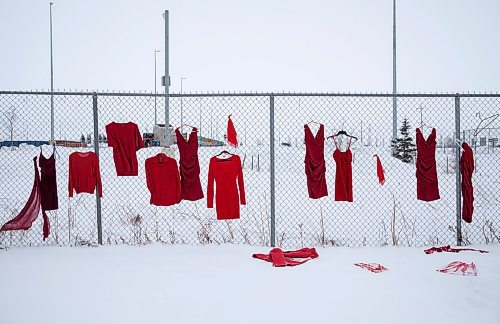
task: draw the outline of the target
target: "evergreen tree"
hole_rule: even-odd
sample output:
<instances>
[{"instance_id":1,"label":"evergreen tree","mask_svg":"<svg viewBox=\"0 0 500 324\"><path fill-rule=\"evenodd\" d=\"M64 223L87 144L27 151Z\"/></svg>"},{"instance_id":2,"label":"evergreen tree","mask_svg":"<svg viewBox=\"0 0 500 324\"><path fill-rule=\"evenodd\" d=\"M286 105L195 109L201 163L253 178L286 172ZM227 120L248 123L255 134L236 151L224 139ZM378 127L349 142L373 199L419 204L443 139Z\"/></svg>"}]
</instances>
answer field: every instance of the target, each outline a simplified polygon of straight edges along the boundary
<instances>
[{"instance_id":1,"label":"evergreen tree","mask_svg":"<svg viewBox=\"0 0 500 324\"><path fill-rule=\"evenodd\" d=\"M90 132L88 135L87 133L87 144L90 144L92 139Z\"/></svg>"},{"instance_id":2,"label":"evergreen tree","mask_svg":"<svg viewBox=\"0 0 500 324\"><path fill-rule=\"evenodd\" d=\"M85 143L85 137L82 133L81 135L80 142L83 143Z\"/></svg>"},{"instance_id":3,"label":"evergreen tree","mask_svg":"<svg viewBox=\"0 0 500 324\"><path fill-rule=\"evenodd\" d=\"M409 135L409 130L411 126L406 118L405 118L400 129L401 137L396 139L397 140L392 141L393 152L393 156L399 159L404 162L409 163L413 162L413 154L416 150L416 145L413 143L413 139Z\"/></svg>"}]
</instances>

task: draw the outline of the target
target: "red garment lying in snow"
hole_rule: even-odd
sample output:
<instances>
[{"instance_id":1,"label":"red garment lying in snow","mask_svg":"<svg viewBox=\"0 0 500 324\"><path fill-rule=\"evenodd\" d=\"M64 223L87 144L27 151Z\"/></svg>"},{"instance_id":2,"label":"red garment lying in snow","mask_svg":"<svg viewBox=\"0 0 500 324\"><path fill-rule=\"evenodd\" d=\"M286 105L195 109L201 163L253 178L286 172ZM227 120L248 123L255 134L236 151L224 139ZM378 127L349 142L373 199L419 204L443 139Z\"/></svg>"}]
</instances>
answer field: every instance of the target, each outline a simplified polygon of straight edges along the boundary
<instances>
[{"instance_id":1,"label":"red garment lying in snow","mask_svg":"<svg viewBox=\"0 0 500 324\"><path fill-rule=\"evenodd\" d=\"M355 263L354 265L364 269L366 269L374 273L378 273L389 270L380 264L376 263Z\"/></svg>"},{"instance_id":2,"label":"red garment lying in snow","mask_svg":"<svg viewBox=\"0 0 500 324\"><path fill-rule=\"evenodd\" d=\"M477 249L463 248L451 248L450 245L446 245L448 246L437 247L433 247L425 250L423 251L427 254L431 254L435 252L452 252L457 253L461 251L476 251L482 253L489 253L489 251L481 250Z\"/></svg>"},{"instance_id":3,"label":"red garment lying in snow","mask_svg":"<svg viewBox=\"0 0 500 324\"><path fill-rule=\"evenodd\" d=\"M459 261L454 261L446 266L444 269L435 270L444 273L459 275L470 276L477 276L477 272L476 265L472 262L469 264Z\"/></svg>"},{"instance_id":4,"label":"red garment lying in snow","mask_svg":"<svg viewBox=\"0 0 500 324\"><path fill-rule=\"evenodd\" d=\"M269 254L253 254L252 257L263 260L268 262L272 262L274 267L293 266L302 264L312 259L319 257L318 253L316 252L315 248L303 248L299 250L293 251L283 251L279 248L273 248ZM292 258L302 258L306 260L296 260Z\"/></svg>"}]
</instances>

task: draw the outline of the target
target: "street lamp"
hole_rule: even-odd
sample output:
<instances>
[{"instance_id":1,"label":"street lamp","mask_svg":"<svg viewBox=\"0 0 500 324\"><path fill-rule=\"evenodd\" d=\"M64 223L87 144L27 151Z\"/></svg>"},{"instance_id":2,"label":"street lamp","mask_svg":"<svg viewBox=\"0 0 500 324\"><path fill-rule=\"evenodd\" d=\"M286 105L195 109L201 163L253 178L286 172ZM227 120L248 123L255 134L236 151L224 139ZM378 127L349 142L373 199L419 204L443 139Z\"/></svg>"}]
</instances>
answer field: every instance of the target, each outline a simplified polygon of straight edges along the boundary
<instances>
[{"instance_id":1,"label":"street lamp","mask_svg":"<svg viewBox=\"0 0 500 324\"><path fill-rule=\"evenodd\" d=\"M181 134L182 133L183 119L183 96L182 98L183 89L182 85L183 83L182 81L187 78L183 77L181 77L181 86L180 90L181 96L180 113L181 130Z\"/></svg>"},{"instance_id":2,"label":"street lamp","mask_svg":"<svg viewBox=\"0 0 500 324\"><path fill-rule=\"evenodd\" d=\"M157 96L156 98L157 90L157 63L156 58L157 60L157 55L155 55L161 51L156 49L154 51L154 63L155 61L154 68L154 85L155 89L154 108L154 119L155 127L157 124Z\"/></svg>"}]
</instances>

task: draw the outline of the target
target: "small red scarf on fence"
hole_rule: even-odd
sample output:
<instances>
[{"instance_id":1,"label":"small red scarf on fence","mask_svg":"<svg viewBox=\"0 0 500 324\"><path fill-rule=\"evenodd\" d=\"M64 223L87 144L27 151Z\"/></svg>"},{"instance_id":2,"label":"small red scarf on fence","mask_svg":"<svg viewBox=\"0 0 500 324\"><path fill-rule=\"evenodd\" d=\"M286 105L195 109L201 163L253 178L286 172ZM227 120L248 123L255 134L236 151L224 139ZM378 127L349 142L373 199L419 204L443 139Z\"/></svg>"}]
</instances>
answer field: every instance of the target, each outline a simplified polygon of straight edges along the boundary
<instances>
[{"instance_id":1,"label":"small red scarf on fence","mask_svg":"<svg viewBox=\"0 0 500 324\"><path fill-rule=\"evenodd\" d=\"M27 230L31 228L32 224L37 218L41 208L41 199L40 178L38 169L37 164L37 157L33 157L33 162L34 160L35 177L31 193L25 205L19 214L13 219L4 224L0 229L0 231L21 230ZM50 232L50 227L49 220L47 216L44 211L42 211L43 217L43 239L45 240L48 236Z\"/></svg>"},{"instance_id":2,"label":"small red scarf on fence","mask_svg":"<svg viewBox=\"0 0 500 324\"><path fill-rule=\"evenodd\" d=\"M434 247L430 248L423 251L427 254L431 254L435 252L450 252L457 253L461 251L476 251L482 253L489 253L489 251L476 249L466 248L451 248L450 245L446 245L448 246Z\"/></svg>"},{"instance_id":3,"label":"small red scarf on fence","mask_svg":"<svg viewBox=\"0 0 500 324\"><path fill-rule=\"evenodd\" d=\"M477 276L477 270L476 265L472 262L469 264L459 261L456 261L452 262L442 269L435 270L444 273L459 275L470 276Z\"/></svg>"},{"instance_id":4,"label":"small red scarf on fence","mask_svg":"<svg viewBox=\"0 0 500 324\"><path fill-rule=\"evenodd\" d=\"M380 264L376 263L355 263L354 265L364 269L366 269L374 273L378 273L389 270Z\"/></svg>"},{"instance_id":5,"label":"small red scarf on fence","mask_svg":"<svg viewBox=\"0 0 500 324\"><path fill-rule=\"evenodd\" d=\"M231 115L229 115L228 118L227 128L227 132L226 137L228 144L236 148L237 146L238 148L237 134L233 123L231 119Z\"/></svg>"},{"instance_id":6,"label":"small red scarf on fence","mask_svg":"<svg viewBox=\"0 0 500 324\"><path fill-rule=\"evenodd\" d=\"M385 179L384 170L380 159L378 155L376 154L375 153L374 157L376 157L377 167L377 175L379 180L379 184L382 185L385 183Z\"/></svg>"},{"instance_id":7,"label":"small red scarf on fence","mask_svg":"<svg viewBox=\"0 0 500 324\"><path fill-rule=\"evenodd\" d=\"M269 254L253 254L251 257L263 260L268 262L272 262L274 267L294 266L302 264L312 259L319 257L318 253L316 252L315 248L303 248L299 250L293 251L283 251L279 248L273 248ZM297 258L301 258L305 260L295 260Z\"/></svg>"}]
</instances>

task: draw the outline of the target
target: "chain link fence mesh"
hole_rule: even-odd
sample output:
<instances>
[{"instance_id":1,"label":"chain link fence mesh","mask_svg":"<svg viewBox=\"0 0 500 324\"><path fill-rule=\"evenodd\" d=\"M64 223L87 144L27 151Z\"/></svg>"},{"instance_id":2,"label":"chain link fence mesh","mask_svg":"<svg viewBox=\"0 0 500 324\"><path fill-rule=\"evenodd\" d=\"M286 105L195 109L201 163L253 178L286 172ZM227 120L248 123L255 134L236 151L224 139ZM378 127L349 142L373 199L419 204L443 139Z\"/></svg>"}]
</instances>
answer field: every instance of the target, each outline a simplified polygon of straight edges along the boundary
<instances>
[{"instance_id":1,"label":"chain link fence mesh","mask_svg":"<svg viewBox=\"0 0 500 324\"><path fill-rule=\"evenodd\" d=\"M73 152L94 151L94 136L98 135L100 168L103 190L101 202L102 240L104 244L146 244L156 242L171 244L237 243L270 246L271 229L270 146L275 146L275 244L287 248L315 245L334 246L370 246L393 245L415 246L456 243L457 222L456 187L455 96L424 95L397 96L398 130L406 118L410 126L409 134L415 144L415 129L420 126L426 139L434 127L437 133L436 157L440 197L438 201L424 202L416 199L415 157L408 164L392 157L392 97L367 95L300 95L274 94L274 140L270 139L270 94L204 94L174 95L170 96L169 132L182 124L198 127L200 175L204 198L195 202L187 201L168 207L151 206L145 176L145 160L161 152L164 141L164 98L148 94L97 94L98 133L94 134L93 102L91 93L58 93L54 95L56 157L59 209L48 213L52 231L48 240L42 241L42 221L40 216L28 231L0 232L0 245L10 246L98 244L96 196L91 194L81 194L68 199L68 157ZM30 193L34 180L33 157L39 156L41 143L45 157L52 155L52 147L47 145L50 139L50 93L26 93L0 92L1 129L0 224L10 221L22 209ZM460 97L460 139L469 142L475 151L476 169L473 179L475 194L474 220L471 224L462 223L463 240L465 244L499 242L500 228L498 182L500 120L494 119L500 107L500 96ZM329 196L314 200L308 197L304 160L305 155L304 124L311 121L325 124L325 138L342 130L358 138L350 146L353 156L352 170L353 202L339 202L334 199L336 166L332 155L337 145L341 151L347 150L348 140L342 136L325 139L326 178ZM241 207L241 219L218 222L214 209L207 209L206 195L209 159L225 149L241 156L247 204ZM147 147L137 151L139 176L117 177L111 147L107 146L105 126L112 122L136 122ZM225 134L229 114L235 124L240 145L237 149L226 147ZM375 154L379 156L385 170L386 183L380 186L377 178ZM177 162L180 155L172 137ZM15 117L11 128L8 120L13 112ZM486 125L482 120L490 116L493 121ZM311 131L316 134L318 127L311 123Z\"/></svg>"}]
</instances>

